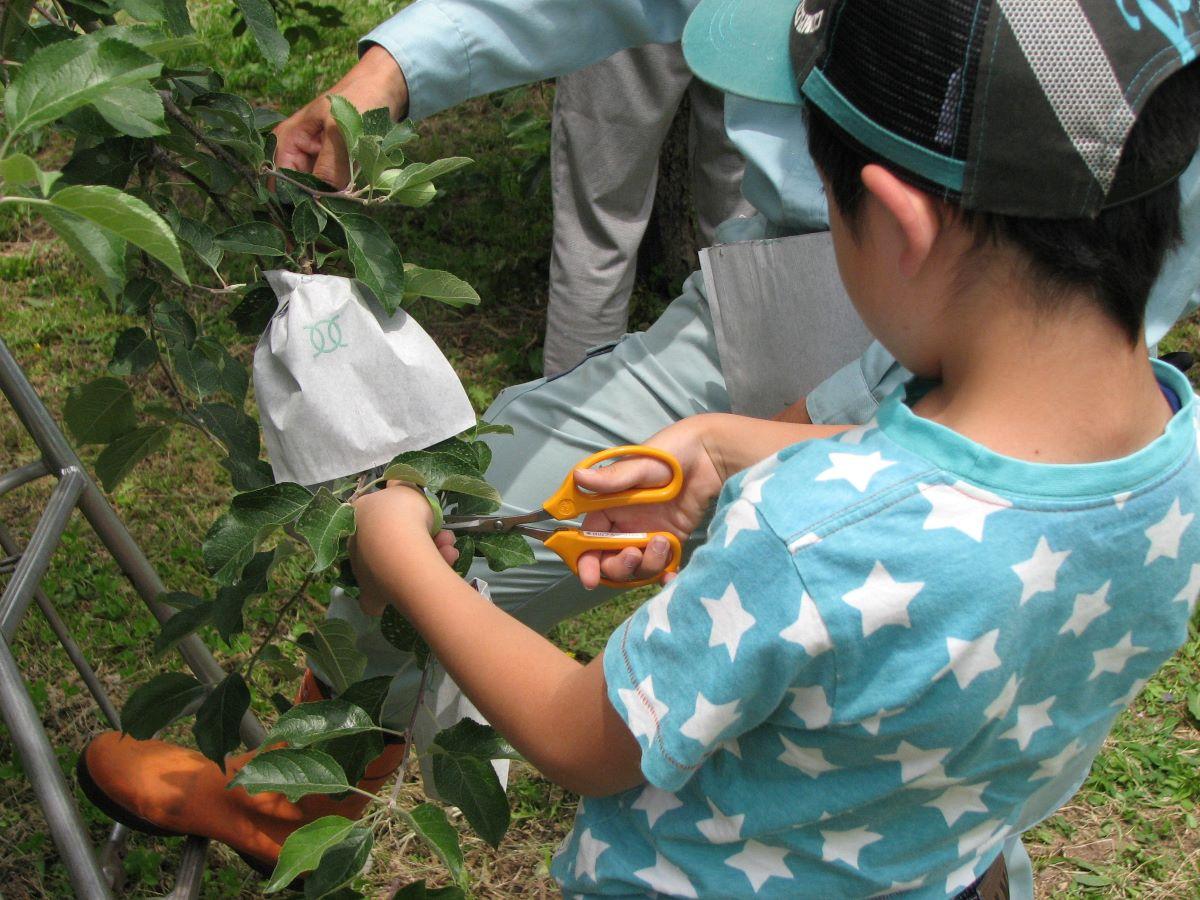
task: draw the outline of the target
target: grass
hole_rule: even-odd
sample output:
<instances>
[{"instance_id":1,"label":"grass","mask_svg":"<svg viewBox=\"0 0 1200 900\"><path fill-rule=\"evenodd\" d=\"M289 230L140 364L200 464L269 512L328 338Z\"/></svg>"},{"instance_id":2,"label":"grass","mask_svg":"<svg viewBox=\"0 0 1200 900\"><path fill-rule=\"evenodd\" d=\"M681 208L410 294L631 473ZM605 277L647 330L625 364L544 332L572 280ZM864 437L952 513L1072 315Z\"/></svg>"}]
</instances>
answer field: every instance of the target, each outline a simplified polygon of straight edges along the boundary
<instances>
[{"instance_id":1,"label":"grass","mask_svg":"<svg viewBox=\"0 0 1200 900\"><path fill-rule=\"evenodd\" d=\"M472 155L478 164L445 183L446 195L425 211L394 215L388 223L407 258L426 266L450 269L473 282L485 300L479 310L455 311L426 305L415 312L462 372L473 402L481 410L500 387L537 375L550 230L546 187L531 194L522 186L521 160L505 139L504 121L519 110L548 114L551 90L536 87L470 103L423 125L413 156ZM1200 894L1200 770L1200 732L1188 704L1200 708L1200 640L1193 639L1154 679L1131 711L1122 717L1087 782L1068 807L1027 835L1041 896L1180 897ZM110 356L112 335L127 323L101 300L69 253L35 224L12 214L0 221L0 332L53 412L60 413L68 388L100 374ZM111 499L171 589L195 589L204 579L197 541L228 496L228 482L211 448L180 432L158 455L139 466ZM150 649L157 626L77 516L55 558L44 584L117 701L176 658L156 658ZM570 826L576 799L521 767L510 784L515 824L497 853L464 833L481 898L557 896L546 870L551 852ZM354 38L387 15L388 5L372 0L347 11L348 25L327 35L320 48L300 46L284 74L269 73L248 41L227 41L228 5L207 6L198 17L201 34L235 89L286 112L309 100L316 85L327 85L352 62ZM70 896L70 889L28 785L0 727L0 889L7 898ZM70 772L81 746L104 723L38 614L28 616L13 646L65 772ZM384 827L367 885L371 897L393 885L440 872L399 824ZM128 896L154 896L168 890L180 842L134 836L126 860ZM556 628L553 639L580 658L592 656L640 598L630 595ZM262 884L225 848L211 849L203 896L216 898L260 896ZM39 484L3 498L4 522L17 536L27 535L49 491ZM0 470L32 457L32 448L6 407L0 413ZM1200 351L1200 329L1194 321L1180 326L1165 344ZM256 687L261 698L294 685L286 672L263 671ZM634 327L651 320L661 300L644 292L635 298ZM110 823L82 799L81 808L94 839L102 839ZM321 615L325 598L318 589L301 616L311 622ZM409 772L401 792L416 800L420 789ZM248 651L248 637L222 652L228 659ZM162 387L150 381L140 387L148 398ZM238 352L246 360L253 347L243 343Z\"/></svg>"}]
</instances>

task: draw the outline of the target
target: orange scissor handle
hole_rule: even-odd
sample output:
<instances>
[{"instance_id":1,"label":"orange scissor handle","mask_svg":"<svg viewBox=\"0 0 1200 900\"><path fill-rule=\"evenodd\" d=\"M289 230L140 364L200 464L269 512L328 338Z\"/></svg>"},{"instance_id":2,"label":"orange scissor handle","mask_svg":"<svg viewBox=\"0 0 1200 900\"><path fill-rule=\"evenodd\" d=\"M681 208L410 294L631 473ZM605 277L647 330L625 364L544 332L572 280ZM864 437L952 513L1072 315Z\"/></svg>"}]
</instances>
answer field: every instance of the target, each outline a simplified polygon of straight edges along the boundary
<instances>
[{"instance_id":1,"label":"orange scissor handle","mask_svg":"<svg viewBox=\"0 0 1200 900\"><path fill-rule=\"evenodd\" d=\"M619 552L627 547L645 548L652 539L660 535L668 540L671 550L671 558L664 572L677 572L680 566L682 549L680 541L674 534L663 532L628 534L585 532L575 529L564 528L555 532L544 541L545 546L555 552L578 576L578 562L581 555L589 551ZM659 582L663 572L657 576L641 580L617 582L602 578L600 584L616 588L633 588Z\"/></svg>"},{"instance_id":2,"label":"orange scissor handle","mask_svg":"<svg viewBox=\"0 0 1200 900\"><path fill-rule=\"evenodd\" d=\"M683 482L683 473L680 464L670 453L649 446L631 445L606 449L590 456L575 468L586 469L608 460L623 457L638 456L656 459L668 465L673 473L669 483L661 487L628 489L624 491L601 494L585 492L575 484L573 472L568 475L561 486L543 505L547 512L556 520L568 520L584 513L623 506L659 503L674 499L680 492Z\"/></svg>"}]
</instances>

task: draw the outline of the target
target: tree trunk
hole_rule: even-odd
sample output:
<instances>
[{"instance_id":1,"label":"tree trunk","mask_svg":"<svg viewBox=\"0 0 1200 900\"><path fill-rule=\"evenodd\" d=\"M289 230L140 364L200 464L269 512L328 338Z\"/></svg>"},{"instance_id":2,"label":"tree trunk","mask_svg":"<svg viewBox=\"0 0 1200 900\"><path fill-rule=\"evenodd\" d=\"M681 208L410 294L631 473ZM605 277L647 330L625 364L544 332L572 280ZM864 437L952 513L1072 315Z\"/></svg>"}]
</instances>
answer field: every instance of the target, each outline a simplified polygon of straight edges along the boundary
<instances>
[{"instance_id":1,"label":"tree trunk","mask_svg":"<svg viewBox=\"0 0 1200 900\"><path fill-rule=\"evenodd\" d=\"M685 93L661 153L654 207L638 254L638 282L651 294L666 300L676 296L684 279L698 268L698 241L690 183L688 137L691 117L690 100Z\"/></svg>"}]
</instances>

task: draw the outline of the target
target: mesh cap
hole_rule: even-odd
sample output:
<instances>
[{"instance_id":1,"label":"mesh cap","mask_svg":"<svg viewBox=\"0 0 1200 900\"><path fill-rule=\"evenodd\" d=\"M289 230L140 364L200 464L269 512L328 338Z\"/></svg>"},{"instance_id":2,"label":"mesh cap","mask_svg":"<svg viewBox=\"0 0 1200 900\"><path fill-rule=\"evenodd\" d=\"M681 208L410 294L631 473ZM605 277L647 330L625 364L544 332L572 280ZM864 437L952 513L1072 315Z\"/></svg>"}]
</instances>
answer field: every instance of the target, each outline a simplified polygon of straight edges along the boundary
<instances>
[{"instance_id":1,"label":"mesh cap","mask_svg":"<svg viewBox=\"0 0 1200 900\"><path fill-rule=\"evenodd\" d=\"M1050 218L1083 218L1161 187L1182 174L1193 154L1161 161L1156 168L1119 165L1126 140L1146 100L1167 77L1195 60L1200 43L1200 13L1195 4L1101 0L802 0L797 8L794 0L702 0L684 33L685 52L697 75L728 91L772 102L797 103L805 96L859 144L887 160L922 186L972 209L1010 215ZM785 46L788 66L785 72L780 59Z\"/></svg>"}]
</instances>

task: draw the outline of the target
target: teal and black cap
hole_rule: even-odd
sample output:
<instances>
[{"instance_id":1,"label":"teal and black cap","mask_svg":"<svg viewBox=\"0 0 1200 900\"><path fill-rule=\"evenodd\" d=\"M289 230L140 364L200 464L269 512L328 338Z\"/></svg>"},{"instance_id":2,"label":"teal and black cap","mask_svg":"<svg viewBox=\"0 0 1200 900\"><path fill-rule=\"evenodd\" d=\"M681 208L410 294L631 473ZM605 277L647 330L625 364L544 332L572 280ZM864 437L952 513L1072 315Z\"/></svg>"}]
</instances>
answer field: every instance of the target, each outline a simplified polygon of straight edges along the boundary
<instances>
[{"instance_id":1,"label":"teal and black cap","mask_svg":"<svg viewBox=\"0 0 1200 900\"><path fill-rule=\"evenodd\" d=\"M807 98L859 145L885 159L914 182L974 210L1042 218L1084 218L1157 189L1181 175L1192 154L1146 166L1120 166L1123 148L1139 113L1156 88L1179 69L1195 61L1200 50L1200 0L800 0L701 0L684 33L684 52L696 75L731 93L773 103L798 104Z\"/></svg>"}]
</instances>

